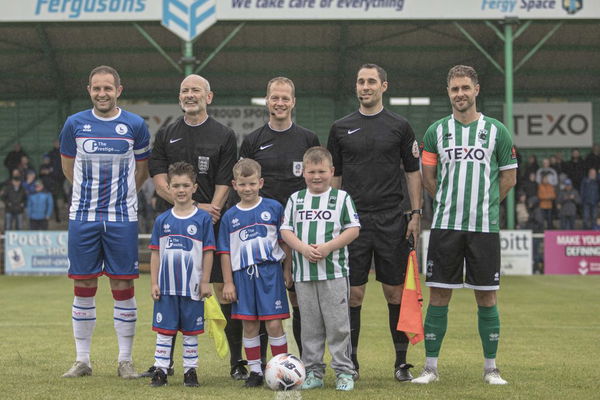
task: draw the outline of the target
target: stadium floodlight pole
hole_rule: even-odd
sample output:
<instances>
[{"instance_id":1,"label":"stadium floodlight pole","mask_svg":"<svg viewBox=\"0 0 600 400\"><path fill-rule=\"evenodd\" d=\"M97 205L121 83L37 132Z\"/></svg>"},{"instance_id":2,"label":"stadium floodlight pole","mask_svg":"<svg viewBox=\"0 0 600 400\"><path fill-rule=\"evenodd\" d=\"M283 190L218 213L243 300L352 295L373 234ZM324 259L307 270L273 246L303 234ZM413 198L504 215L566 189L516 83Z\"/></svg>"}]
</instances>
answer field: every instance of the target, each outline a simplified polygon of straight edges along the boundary
<instances>
[{"instance_id":1,"label":"stadium floodlight pole","mask_svg":"<svg viewBox=\"0 0 600 400\"><path fill-rule=\"evenodd\" d=\"M518 18L514 17L507 17L504 21L504 48L505 64L504 68L505 82L505 123L510 134L514 136L513 101L514 92L513 91L514 86L513 75L513 25L518 23ZM507 229L514 229L515 225L515 220L514 187L508 193L506 199L506 207L507 211L506 215Z\"/></svg>"},{"instance_id":2,"label":"stadium floodlight pole","mask_svg":"<svg viewBox=\"0 0 600 400\"><path fill-rule=\"evenodd\" d=\"M194 68L196 61L193 51L193 41L184 41L183 46L183 56L180 61L184 67L184 76L190 75L194 72Z\"/></svg>"}]
</instances>

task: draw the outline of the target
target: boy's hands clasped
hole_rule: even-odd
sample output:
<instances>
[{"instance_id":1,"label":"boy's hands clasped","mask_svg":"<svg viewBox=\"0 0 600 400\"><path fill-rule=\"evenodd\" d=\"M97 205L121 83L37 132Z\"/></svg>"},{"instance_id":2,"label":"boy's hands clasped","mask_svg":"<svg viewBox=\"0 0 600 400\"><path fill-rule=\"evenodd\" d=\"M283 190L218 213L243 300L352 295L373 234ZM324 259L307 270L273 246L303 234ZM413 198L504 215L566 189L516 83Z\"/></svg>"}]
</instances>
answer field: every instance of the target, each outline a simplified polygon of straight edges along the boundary
<instances>
[{"instance_id":1,"label":"boy's hands clasped","mask_svg":"<svg viewBox=\"0 0 600 400\"><path fill-rule=\"evenodd\" d=\"M311 262L315 263L322 259L326 257L330 252L325 244L304 244L302 251L302 255Z\"/></svg>"}]
</instances>

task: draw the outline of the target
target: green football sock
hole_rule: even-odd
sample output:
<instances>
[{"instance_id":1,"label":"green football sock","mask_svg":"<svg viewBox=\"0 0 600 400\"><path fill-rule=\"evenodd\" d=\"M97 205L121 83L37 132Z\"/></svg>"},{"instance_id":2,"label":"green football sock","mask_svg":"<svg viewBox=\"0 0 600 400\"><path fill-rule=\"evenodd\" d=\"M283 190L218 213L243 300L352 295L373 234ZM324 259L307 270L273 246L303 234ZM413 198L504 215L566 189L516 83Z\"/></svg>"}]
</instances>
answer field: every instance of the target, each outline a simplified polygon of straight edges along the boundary
<instances>
[{"instance_id":1,"label":"green football sock","mask_svg":"<svg viewBox=\"0 0 600 400\"><path fill-rule=\"evenodd\" d=\"M429 305L424 325L426 357L438 357L447 328L448 320L447 316L448 314L448 306L435 306Z\"/></svg>"},{"instance_id":2,"label":"green football sock","mask_svg":"<svg viewBox=\"0 0 600 400\"><path fill-rule=\"evenodd\" d=\"M494 359L496 356L498 346L500 329L500 322L498 310L496 305L489 307L478 306L478 327L483 349L484 357L488 359Z\"/></svg>"}]
</instances>

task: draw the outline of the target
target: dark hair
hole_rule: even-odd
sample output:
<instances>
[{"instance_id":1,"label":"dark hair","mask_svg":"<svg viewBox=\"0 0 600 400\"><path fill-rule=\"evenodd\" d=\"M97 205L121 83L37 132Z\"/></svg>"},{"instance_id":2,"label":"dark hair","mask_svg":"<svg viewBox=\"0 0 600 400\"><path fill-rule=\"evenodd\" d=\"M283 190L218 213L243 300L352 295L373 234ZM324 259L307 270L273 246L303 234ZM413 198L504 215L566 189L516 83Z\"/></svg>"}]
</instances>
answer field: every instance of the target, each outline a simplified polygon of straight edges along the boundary
<instances>
[{"instance_id":1,"label":"dark hair","mask_svg":"<svg viewBox=\"0 0 600 400\"><path fill-rule=\"evenodd\" d=\"M236 180L241 177L248 177L256 174L260 179L261 175L261 165L256 161L252 159L248 158L242 158L234 165L233 170L233 175Z\"/></svg>"},{"instance_id":2,"label":"dark hair","mask_svg":"<svg viewBox=\"0 0 600 400\"><path fill-rule=\"evenodd\" d=\"M89 75L88 82L91 86L91 82L94 75L99 74L109 74L113 76L115 85L117 88L121 85L120 78L120 77L117 71L113 68L109 66L103 65L102 65L95 68L91 71Z\"/></svg>"},{"instance_id":3,"label":"dark hair","mask_svg":"<svg viewBox=\"0 0 600 400\"><path fill-rule=\"evenodd\" d=\"M362 65L359 69L359 71L362 69L376 69L377 72L380 79L382 83L387 81L387 72L380 66L376 64L372 63L367 63Z\"/></svg>"},{"instance_id":4,"label":"dark hair","mask_svg":"<svg viewBox=\"0 0 600 400\"><path fill-rule=\"evenodd\" d=\"M176 162L170 165L168 169L167 180L169 184L173 176L182 176L186 175L190 178L193 183L196 183L196 179L197 175L194 168L191 164L181 161L180 162Z\"/></svg>"},{"instance_id":5,"label":"dark hair","mask_svg":"<svg viewBox=\"0 0 600 400\"><path fill-rule=\"evenodd\" d=\"M292 90L292 97L295 97L295 86L292 80L286 77L280 76L281 77L276 77L270 80L267 85L267 89L266 93L267 97L269 96L270 92L271 86L276 83L282 84L286 84L290 86Z\"/></svg>"},{"instance_id":6,"label":"dark hair","mask_svg":"<svg viewBox=\"0 0 600 400\"><path fill-rule=\"evenodd\" d=\"M462 65L456 65L449 70L447 77L447 85L449 86L451 79L458 77L467 77L471 79L474 85L478 85L478 77L477 73L473 67Z\"/></svg>"},{"instance_id":7,"label":"dark hair","mask_svg":"<svg viewBox=\"0 0 600 400\"><path fill-rule=\"evenodd\" d=\"M308 163L316 164L324 162L326 159L332 167L333 163L331 154L325 147L319 146L315 146L310 148L304 153L303 160L303 164L305 165Z\"/></svg>"}]
</instances>

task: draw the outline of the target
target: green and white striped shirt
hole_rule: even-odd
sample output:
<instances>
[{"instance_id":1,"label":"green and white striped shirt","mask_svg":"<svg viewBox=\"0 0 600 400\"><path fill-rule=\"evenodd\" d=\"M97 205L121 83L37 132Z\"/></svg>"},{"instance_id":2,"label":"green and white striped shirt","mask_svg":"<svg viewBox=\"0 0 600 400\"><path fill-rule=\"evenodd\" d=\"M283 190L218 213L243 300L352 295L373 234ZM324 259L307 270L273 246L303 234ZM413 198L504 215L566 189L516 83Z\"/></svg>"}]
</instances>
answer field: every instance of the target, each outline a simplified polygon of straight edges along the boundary
<instances>
[{"instance_id":1,"label":"green and white striped shirt","mask_svg":"<svg viewBox=\"0 0 600 400\"><path fill-rule=\"evenodd\" d=\"M436 122L429 127L424 137L424 147L423 162L427 165L428 153L437 154L437 190L434 201L434 214L431 229L445 229L478 232L499 232L499 171L517 168L517 160L513 150L511 134L501 122L481 114L479 119L465 126L450 115Z\"/></svg>"},{"instance_id":2,"label":"green and white striped shirt","mask_svg":"<svg viewBox=\"0 0 600 400\"><path fill-rule=\"evenodd\" d=\"M318 195L311 193L306 189L293 193L288 200L285 210L283 222L280 229L291 230L303 242L309 244L320 244L328 242L340 235L342 231L351 227L360 227L358 215L354 203L346 191L331 188L327 191ZM293 273L294 281L306 281L329 280L348 276L348 253L347 246L332 252L324 259L316 263L311 263L300 253L293 251Z\"/></svg>"}]
</instances>

